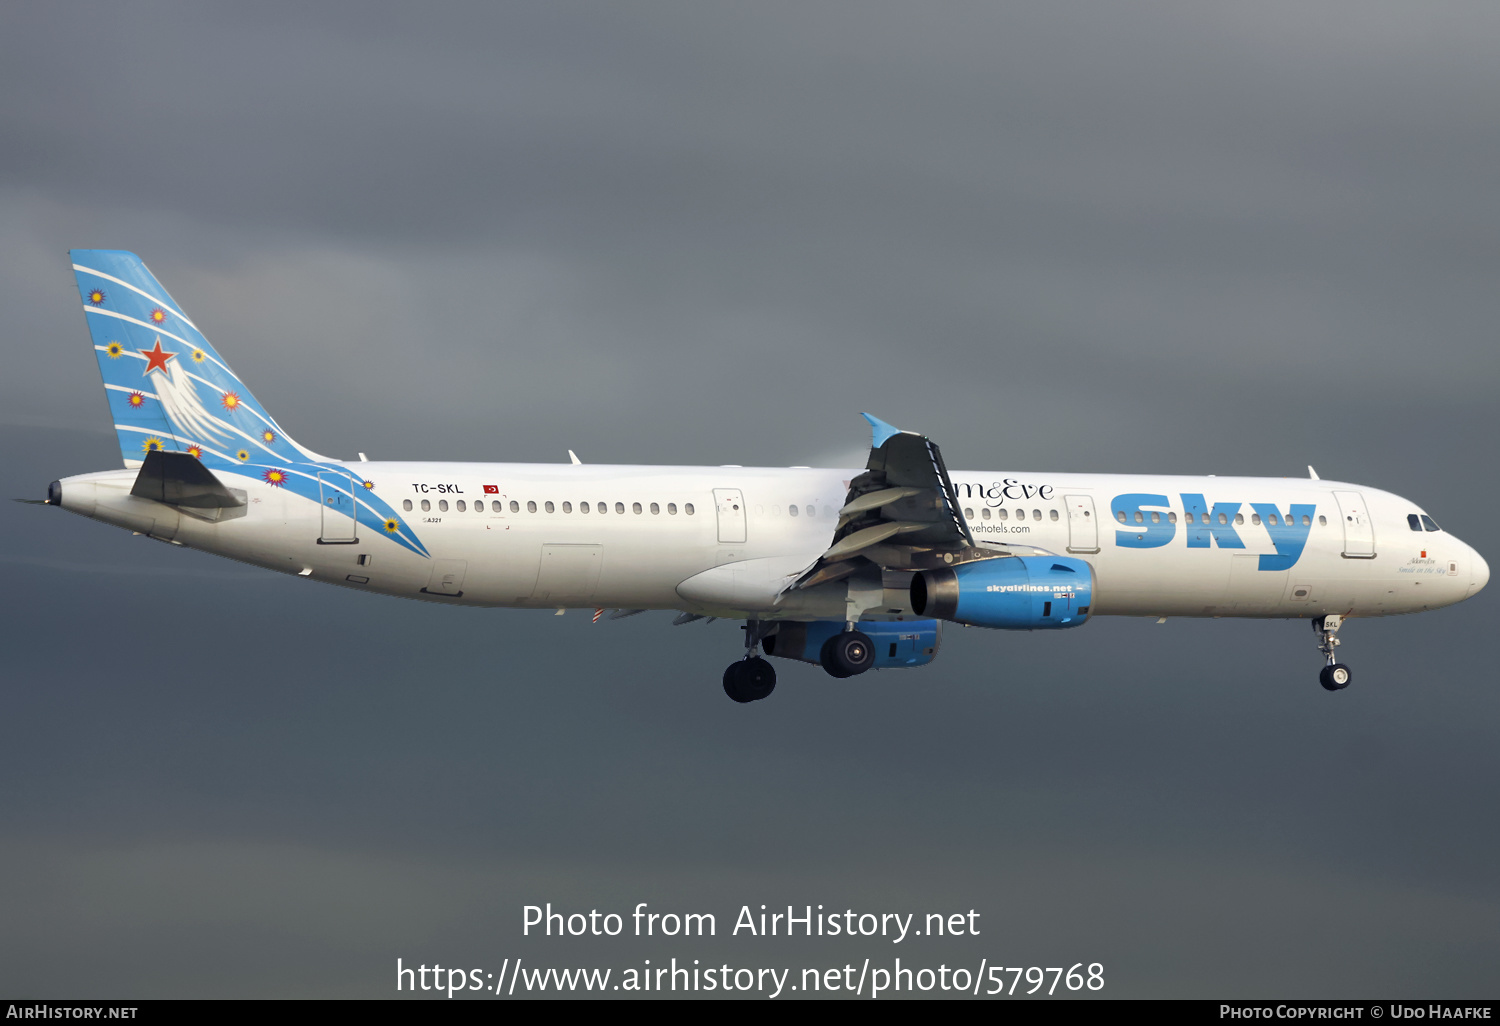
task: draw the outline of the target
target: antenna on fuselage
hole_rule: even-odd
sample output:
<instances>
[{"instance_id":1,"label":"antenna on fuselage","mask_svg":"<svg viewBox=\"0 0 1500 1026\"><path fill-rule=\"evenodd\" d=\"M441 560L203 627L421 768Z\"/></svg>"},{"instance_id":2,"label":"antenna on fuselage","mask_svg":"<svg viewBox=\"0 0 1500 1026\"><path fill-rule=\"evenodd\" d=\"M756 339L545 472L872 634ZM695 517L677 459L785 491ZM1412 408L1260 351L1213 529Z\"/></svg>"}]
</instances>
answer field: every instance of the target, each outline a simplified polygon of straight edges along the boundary
<instances>
[{"instance_id":1,"label":"antenna on fuselage","mask_svg":"<svg viewBox=\"0 0 1500 1026\"><path fill-rule=\"evenodd\" d=\"M568 454L572 465L582 465L582 461L578 457L573 450L569 449Z\"/></svg>"},{"instance_id":2,"label":"antenna on fuselage","mask_svg":"<svg viewBox=\"0 0 1500 1026\"><path fill-rule=\"evenodd\" d=\"M1320 480L1319 476L1315 470L1311 465L1308 465L1309 478L1315 480Z\"/></svg>"}]
</instances>

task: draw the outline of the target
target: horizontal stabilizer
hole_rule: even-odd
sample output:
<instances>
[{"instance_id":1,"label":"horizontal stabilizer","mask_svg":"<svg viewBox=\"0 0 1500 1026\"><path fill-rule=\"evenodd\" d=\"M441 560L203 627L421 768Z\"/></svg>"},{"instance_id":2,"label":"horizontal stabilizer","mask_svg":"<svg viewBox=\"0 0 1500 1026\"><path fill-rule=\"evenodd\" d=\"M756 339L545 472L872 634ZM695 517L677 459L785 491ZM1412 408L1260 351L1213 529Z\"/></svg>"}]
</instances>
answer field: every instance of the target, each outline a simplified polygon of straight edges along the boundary
<instances>
[{"instance_id":1,"label":"horizontal stabilizer","mask_svg":"<svg viewBox=\"0 0 1500 1026\"><path fill-rule=\"evenodd\" d=\"M147 452L131 492L134 496L171 505L199 509L219 509L243 506L247 500L230 492L216 476L196 458L188 453L157 450Z\"/></svg>"}]
</instances>

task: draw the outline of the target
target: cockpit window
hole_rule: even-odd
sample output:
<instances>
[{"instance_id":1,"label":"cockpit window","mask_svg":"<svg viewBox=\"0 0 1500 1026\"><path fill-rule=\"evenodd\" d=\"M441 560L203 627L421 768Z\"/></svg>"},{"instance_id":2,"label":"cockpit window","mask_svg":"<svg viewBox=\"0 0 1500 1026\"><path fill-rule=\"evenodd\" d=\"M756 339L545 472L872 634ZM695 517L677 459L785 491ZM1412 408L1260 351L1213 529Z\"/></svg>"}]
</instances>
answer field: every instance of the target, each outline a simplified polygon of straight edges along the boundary
<instances>
[{"instance_id":1,"label":"cockpit window","mask_svg":"<svg viewBox=\"0 0 1500 1026\"><path fill-rule=\"evenodd\" d=\"M1407 516L1409 528L1414 532L1421 532L1423 528L1419 515L1414 513Z\"/></svg>"},{"instance_id":2,"label":"cockpit window","mask_svg":"<svg viewBox=\"0 0 1500 1026\"><path fill-rule=\"evenodd\" d=\"M1436 532L1441 530L1437 524L1433 520L1430 516L1423 514L1421 518L1422 523L1427 531L1432 532Z\"/></svg>"}]
</instances>

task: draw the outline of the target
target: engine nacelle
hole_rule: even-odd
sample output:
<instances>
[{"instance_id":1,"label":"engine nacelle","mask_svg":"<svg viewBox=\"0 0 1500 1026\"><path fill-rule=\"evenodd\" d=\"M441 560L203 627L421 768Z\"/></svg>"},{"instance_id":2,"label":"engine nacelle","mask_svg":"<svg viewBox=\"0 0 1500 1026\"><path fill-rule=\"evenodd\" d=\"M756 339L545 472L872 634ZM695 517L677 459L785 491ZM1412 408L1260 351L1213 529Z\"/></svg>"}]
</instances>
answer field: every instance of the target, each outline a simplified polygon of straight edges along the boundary
<instances>
[{"instance_id":1,"label":"engine nacelle","mask_svg":"<svg viewBox=\"0 0 1500 1026\"><path fill-rule=\"evenodd\" d=\"M1083 560L1066 557L1036 556L1013 556L963 563L953 567L920 572L914 577L911 590L912 610L917 614L973 626L1025 630L1073 628L1086 622L1090 607L1093 582L1091 567Z\"/></svg>"},{"instance_id":2,"label":"engine nacelle","mask_svg":"<svg viewBox=\"0 0 1500 1026\"><path fill-rule=\"evenodd\" d=\"M932 661L941 643L941 624L934 620L899 622L859 622L856 627L871 639L875 655L874 668L895 668L924 665ZM762 639L761 646L766 655L819 663L822 647L827 640L845 629L844 621L824 621L802 622L783 621L776 633Z\"/></svg>"}]
</instances>

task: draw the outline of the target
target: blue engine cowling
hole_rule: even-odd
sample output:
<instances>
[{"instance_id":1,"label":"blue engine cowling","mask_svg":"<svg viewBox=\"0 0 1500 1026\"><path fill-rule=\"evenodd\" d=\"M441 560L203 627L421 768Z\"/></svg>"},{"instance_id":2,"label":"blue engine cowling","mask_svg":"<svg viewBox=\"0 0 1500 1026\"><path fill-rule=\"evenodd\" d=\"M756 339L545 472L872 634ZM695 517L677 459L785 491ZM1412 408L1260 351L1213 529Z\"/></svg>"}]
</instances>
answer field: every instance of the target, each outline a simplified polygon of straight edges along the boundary
<instances>
[{"instance_id":1,"label":"blue engine cowling","mask_svg":"<svg viewBox=\"0 0 1500 1026\"><path fill-rule=\"evenodd\" d=\"M856 628L870 638L876 656L874 668L895 668L924 665L932 661L941 642L941 624L934 620L899 622L859 622ZM783 620L776 633L763 639L761 645L766 655L819 663L822 647L827 640L845 629L844 621L789 622Z\"/></svg>"},{"instance_id":2,"label":"blue engine cowling","mask_svg":"<svg viewBox=\"0 0 1500 1026\"><path fill-rule=\"evenodd\" d=\"M968 625L1004 629L1057 629L1075 627L1085 623L1089 612L1093 582L1091 569L1085 561L1069 557L1017 556L975 561L915 574L911 590L912 609L914 613Z\"/></svg>"}]
</instances>

